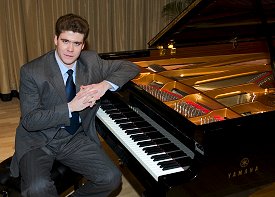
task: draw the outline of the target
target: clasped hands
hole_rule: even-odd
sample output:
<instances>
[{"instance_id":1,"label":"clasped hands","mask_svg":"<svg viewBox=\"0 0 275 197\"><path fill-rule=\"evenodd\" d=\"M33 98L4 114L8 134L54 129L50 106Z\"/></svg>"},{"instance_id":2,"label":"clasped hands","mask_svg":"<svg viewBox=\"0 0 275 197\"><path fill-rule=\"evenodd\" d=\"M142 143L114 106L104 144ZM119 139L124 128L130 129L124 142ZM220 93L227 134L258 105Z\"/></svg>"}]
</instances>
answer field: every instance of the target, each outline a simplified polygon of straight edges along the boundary
<instances>
[{"instance_id":1,"label":"clasped hands","mask_svg":"<svg viewBox=\"0 0 275 197\"><path fill-rule=\"evenodd\" d=\"M73 100L68 103L68 106L70 110L70 112L79 111L80 111L88 107L93 107L97 100L98 100L104 95L106 91L112 87L108 82L104 81L101 82L97 84L84 85L80 87L80 90L73 99Z\"/></svg>"}]
</instances>

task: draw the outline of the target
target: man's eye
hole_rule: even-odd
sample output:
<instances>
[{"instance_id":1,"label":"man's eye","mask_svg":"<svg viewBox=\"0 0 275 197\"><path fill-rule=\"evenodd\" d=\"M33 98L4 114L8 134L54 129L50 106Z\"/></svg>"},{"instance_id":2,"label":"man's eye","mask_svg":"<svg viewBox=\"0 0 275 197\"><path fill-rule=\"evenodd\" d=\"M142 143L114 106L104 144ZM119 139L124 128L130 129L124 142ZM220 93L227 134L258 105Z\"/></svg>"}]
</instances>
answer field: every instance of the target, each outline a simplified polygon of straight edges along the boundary
<instances>
[{"instance_id":1,"label":"man's eye","mask_svg":"<svg viewBox=\"0 0 275 197\"><path fill-rule=\"evenodd\" d=\"M81 42L75 42L74 45L76 46L80 46L81 44Z\"/></svg>"},{"instance_id":2,"label":"man's eye","mask_svg":"<svg viewBox=\"0 0 275 197\"><path fill-rule=\"evenodd\" d=\"M69 41L67 40L63 40L61 41L65 44L69 43Z\"/></svg>"}]
</instances>

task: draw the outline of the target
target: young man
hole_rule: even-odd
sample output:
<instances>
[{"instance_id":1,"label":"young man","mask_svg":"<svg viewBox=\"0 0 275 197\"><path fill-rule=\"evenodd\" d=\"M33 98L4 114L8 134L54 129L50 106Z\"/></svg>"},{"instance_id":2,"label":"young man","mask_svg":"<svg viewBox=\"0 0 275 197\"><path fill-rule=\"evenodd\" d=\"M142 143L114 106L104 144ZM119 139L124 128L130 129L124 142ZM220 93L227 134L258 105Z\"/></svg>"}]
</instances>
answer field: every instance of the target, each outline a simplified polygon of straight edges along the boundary
<instances>
[{"instance_id":1,"label":"young man","mask_svg":"<svg viewBox=\"0 0 275 197\"><path fill-rule=\"evenodd\" d=\"M54 183L50 177L50 172L55 159L84 176L89 181L71 195L78 196L96 197L107 196L121 184L121 173L102 149L95 128L94 121L99 104L98 100L109 90L115 91L138 74L139 70L137 66L130 62L117 60L111 61L102 60L95 51L82 51L89 32L89 26L86 20L74 14L67 14L59 18L56 23L54 41L56 49L22 66L20 74L20 91L21 118L16 133L16 144L10 172L15 176L21 175L21 191L23 196L34 197L51 197L58 196Z\"/></svg>"}]
</instances>

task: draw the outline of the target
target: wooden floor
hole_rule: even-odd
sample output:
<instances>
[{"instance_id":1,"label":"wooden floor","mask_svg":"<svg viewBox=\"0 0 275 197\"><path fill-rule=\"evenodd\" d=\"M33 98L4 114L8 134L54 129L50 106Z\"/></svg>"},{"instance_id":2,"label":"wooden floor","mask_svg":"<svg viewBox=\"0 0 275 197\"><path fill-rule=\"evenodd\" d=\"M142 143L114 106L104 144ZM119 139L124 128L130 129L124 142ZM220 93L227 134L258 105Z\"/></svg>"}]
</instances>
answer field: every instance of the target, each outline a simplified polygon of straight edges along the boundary
<instances>
[{"instance_id":1,"label":"wooden floor","mask_svg":"<svg viewBox=\"0 0 275 197\"><path fill-rule=\"evenodd\" d=\"M20 115L19 106L19 102L17 98L13 98L12 101L6 102L2 102L0 99L0 162L9 157L13 154L14 150L14 141L15 131L18 124ZM102 140L102 143L107 152L113 160L118 166L121 170L123 174L123 185L121 190L117 191L117 197L137 197L141 195L142 190L143 190L141 186L132 174L126 168L119 165L119 160L109 147ZM261 189L249 196L250 197L275 197L275 182ZM238 196L239 197L247 197L245 196Z\"/></svg>"}]
</instances>

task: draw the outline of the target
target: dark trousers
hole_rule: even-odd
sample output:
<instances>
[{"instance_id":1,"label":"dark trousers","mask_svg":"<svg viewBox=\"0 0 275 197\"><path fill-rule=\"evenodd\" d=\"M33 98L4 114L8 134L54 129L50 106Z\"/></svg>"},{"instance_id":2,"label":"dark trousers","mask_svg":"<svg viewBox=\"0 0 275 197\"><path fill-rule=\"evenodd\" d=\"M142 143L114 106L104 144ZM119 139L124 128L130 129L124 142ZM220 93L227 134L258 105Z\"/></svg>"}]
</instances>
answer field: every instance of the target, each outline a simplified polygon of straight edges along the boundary
<instances>
[{"instance_id":1,"label":"dark trousers","mask_svg":"<svg viewBox=\"0 0 275 197\"><path fill-rule=\"evenodd\" d=\"M92 196L100 197L107 196L114 190L120 186L121 182L121 173L106 154L103 149L82 132L79 132L72 136L63 129L61 129L54 139L45 147L33 150L24 155L20 162L20 171L22 179L21 186L22 195L25 197L54 197L58 196L54 183L50 178L50 171L55 159L69 167L74 171L83 175L88 181L76 191L72 195L76 197L94 197Z\"/></svg>"}]
</instances>

